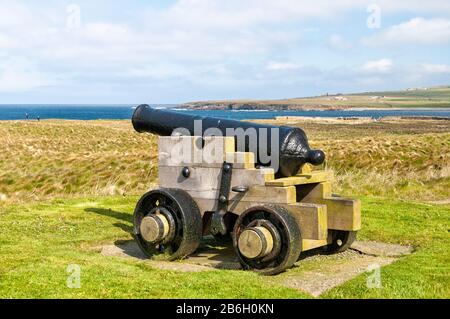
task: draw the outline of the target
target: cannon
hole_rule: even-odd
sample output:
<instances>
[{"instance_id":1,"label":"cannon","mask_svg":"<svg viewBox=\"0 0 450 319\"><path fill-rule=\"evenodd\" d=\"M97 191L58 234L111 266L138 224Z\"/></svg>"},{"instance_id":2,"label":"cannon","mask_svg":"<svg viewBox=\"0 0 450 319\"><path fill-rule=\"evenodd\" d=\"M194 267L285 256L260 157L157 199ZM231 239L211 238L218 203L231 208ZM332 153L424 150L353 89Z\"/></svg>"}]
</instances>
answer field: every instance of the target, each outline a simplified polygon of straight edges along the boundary
<instances>
[{"instance_id":1,"label":"cannon","mask_svg":"<svg viewBox=\"0 0 450 319\"><path fill-rule=\"evenodd\" d=\"M163 253L169 260L183 259L194 253L205 236L211 235L220 243L230 242L243 269L255 271L267 275L275 275L291 267L299 260L302 253L311 250L319 250L326 253L339 253L349 248L361 227L361 204L359 200L340 197L332 193L331 184L334 172L314 167L323 163L325 159L324 151L311 149L305 132L298 127L275 126L208 117L197 116L174 111L155 109L145 105L139 105L134 112L132 122L135 131L159 135L158 152L159 174L159 188L149 191L137 203L134 214L134 235L139 246L148 257ZM272 159L269 163L267 154ZM255 134L247 134L253 130Z\"/></svg>"},{"instance_id":2,"label":"cannon","mask_svg":"<svg viewBox=\"0 0 450 319\"><path fill-rule=\"evenodd\" d=\"M175 129L183 128L192 136L196 135L199 136L211 135L206 132L213 128L220 133L221 136L232 136L243 141L242 148L238 151L251 151L251 143L245 136L249 129L255 131L255 144L259 148L256 153L260 154L257 158L257 162L261 167L269 164L261 158L264 155L276 155L279 159L279 168L276 172L277 176L294 176L304 164L309 163L315 165L319 165L323 163L325 159L325 155L323 151L319 150L311 150L306 134L302 129L298 128L283 126L278 127L217 118L197 116L152 108L147 105L140 105L135 110L132 121L135 130L139 132L148 132L163 136L171 136ZM195 126L196 121L202 123L197 130ZM268 134L264 137L264 141L260 137L264 133ZM272 149L273 144L277 144L276 149ZM274 138L276 143L272 143Z\"/></svg>"}]
</instances>

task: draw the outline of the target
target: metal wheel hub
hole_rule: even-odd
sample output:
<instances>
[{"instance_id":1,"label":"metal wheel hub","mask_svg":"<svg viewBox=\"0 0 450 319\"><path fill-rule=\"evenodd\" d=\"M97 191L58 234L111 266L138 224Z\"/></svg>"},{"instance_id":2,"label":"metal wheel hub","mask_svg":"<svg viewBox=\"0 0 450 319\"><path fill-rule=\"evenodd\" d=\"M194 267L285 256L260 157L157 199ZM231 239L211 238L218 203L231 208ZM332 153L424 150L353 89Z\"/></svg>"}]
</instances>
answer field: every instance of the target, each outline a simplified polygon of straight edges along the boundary
<instances>
[{"instance_id":1,"label":"metal wheel hub","mask_svg":"<svg viewBox=\"0 0 450 319\"><path fill-rule=\"evenodd\" d=\"M239 250L243 256L249 259L253 259L260 258L264 257L268 255L272 252L274 246L274 242L273 237L271 233L266 227L261 226L259 227L250 227L244 230L241 234L238 241L238 246Z\"/></svg>"},{"instance_id":2,"label":"metal wheel hub","mask_svg":"<svg viewBox=\"0 0 450 319\"><path fill-rule=\"evenodd\" d=\"M169 221L166 216L160 213L159 208L156 214L151 214L143 218L142 222L140 226L140 231L143 239L150 243L160 243L166 239L170 231L170 225Z\"/></svg>"}]
</instances>

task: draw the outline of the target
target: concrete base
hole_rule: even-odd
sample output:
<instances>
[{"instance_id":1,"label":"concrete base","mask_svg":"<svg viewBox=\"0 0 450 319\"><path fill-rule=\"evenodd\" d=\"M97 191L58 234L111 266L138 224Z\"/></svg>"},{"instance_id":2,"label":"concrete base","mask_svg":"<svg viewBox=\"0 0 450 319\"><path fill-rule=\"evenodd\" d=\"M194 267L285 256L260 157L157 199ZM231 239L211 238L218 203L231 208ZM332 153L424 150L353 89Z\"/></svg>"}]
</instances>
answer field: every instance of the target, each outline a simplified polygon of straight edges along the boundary
<instances>
[{"instance_id":1,"label":"concrete base","mask_svg":"<svg viewBox=\"0 0 450 319\"><path fill-rule=\"evenodd\" d=\"M342 253L333 255L324 255L317 251L305 252L300 261L296 263L294 267L284 273L274 277L261 277L268 282L277 283L306 292L314 296L318 296L330 289L340 285L362 273L370 271L375 267L380 267L390 264L401 256L412 253L412 247L373 242L355 242L350 250ZM103 246L101 252L104 256L131 258L147 261L151 267L160 269L187 272L210 271L216 269L241 270L240 265L231 246L218 246L213 239L207 237L194 255L180 262L171 262L147 259L133 240L115 245Z\"/></svg>"}]
</instances>

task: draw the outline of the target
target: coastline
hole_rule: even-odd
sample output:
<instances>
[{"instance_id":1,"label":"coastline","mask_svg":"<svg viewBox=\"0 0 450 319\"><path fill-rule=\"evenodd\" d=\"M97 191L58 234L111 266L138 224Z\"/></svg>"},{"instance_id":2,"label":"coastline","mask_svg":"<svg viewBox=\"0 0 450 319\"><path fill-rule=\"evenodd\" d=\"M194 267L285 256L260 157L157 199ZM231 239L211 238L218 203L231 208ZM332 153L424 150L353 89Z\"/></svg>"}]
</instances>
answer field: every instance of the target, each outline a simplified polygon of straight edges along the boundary
<instances>
[{"instance_id":1,"label":"coastline","mask_svg":"<svg viewBox=\"0 0 450 319\"><path fill-rule=\"evenodd\" d=\"M395 107L391 108L375 107L357 107L345 109L341 110L343 111L438 111L436 112L443 111L450 111L450 106L448 107Z\"/></svg>"}]
</instances>

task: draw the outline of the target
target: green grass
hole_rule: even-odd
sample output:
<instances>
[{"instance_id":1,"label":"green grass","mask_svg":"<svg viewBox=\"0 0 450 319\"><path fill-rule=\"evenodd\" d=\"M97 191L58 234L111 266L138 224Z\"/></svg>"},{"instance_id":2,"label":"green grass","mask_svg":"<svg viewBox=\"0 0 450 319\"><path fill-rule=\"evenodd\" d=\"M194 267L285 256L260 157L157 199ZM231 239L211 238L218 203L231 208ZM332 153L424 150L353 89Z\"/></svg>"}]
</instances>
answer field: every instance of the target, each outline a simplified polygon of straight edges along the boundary
<instances>
[{"instance_id":1,"label":"green grass","mask_svg":"<svg viewBox=\"0 0 450 319\"><path fill-rule=\"evenodd\" d=\"M450 298L450 237L449 233L450 227L450 206L439 206L424 204L414 204L402 202L392 202L381 199L365 198L363 202L363 227L358 239L395 243L414 246L416 250L412 255L403 258L391 265L382 268L381 275L383 289L367 289L366 276L360 276L339 287L333 289L323 297L339 298Z\"/></svg>"},{"instance_id":2,"label":"green grass","mask_svg":"<svg viewBox=\"0 0 450 319\"><path fill-rule=\"evenodd\" d=\"M154 269L146 262L101 256L99 246L131 239L131 213L139 195L157 184L157 156L156 137L149 135L138 135L127 121L43 121L38 122L0 122L0 142L3 146L0 161L0 297L7 298L143 298L303 298L312 296L281 286L284 274L269 280L254 273L238 271L213 271L202 273L187 273ZM288 123L305 128L313 147L323 148L327 154L327 166L335 170L334 192L363 198L363 227L359 234L360 239L412 245L417 248L414 253L382 268L382 289L367 289L364 274L324 294L327 298L375 297L450 298L449 264L450 230L450 128L448 121L385 119L379 122L350 124L299 120ZM81 265L82 288L73 290L66 287L67 267L71 264ZM290 270L287 274L315 268L318 259L304 259L301 267ZM278 124L287 124L277 121L263 121ZM435 201L448 204L434 206Z\"/></svg>"},{"instance_id":3,"label":"green grass","mask_svg":"<svg viewBox=\"0 0 450 319\"><path fill-rule=\"evenodd\" d=\"M132 211L137 198L110 197L78 200L57 200L49 203L20 206L10 206L1 210L0 219L0 244L2 248L0 252L0 298L298 298L307 296L290 289L263 283L257 274L249 272L217 271L197 273L187 273L153 269L144 262L111 257L102 256L98 247L103 244L130 239ZM65 285L68 275L66 271L69 264L81 265L81 289L70 289Z\"/></svg>"},{"instance_id":4,"label":"green grass","mask_svg":"<svg viewBox=\"0 0 450 319\"><path fill-rule=\"evenodd\" d=\"M38 204L0 206L0 298L303 298L312 296L282 286L276 277L268 280L252 272L218 270L199 273L187 273L154 269L144 261L101 256L99 246L131 239L131 223L133 207L138 198L116 196L52 201ZM372 297L450 298L449 257L450 242L448 232L449 226L450 206L443 206L386 201L381 198L363 198L363 228L359 235L361 239L413 245L417 251L382 269L383 289L367 289L365 283L365 274L329 292L324 296L329 298ZM66 287L67 267L71 264L81 265L81 289L70 289ZM305 268L311 267L311 262L305 259ZM302 271L298 268L292 271Z\"/></svg>"}]
</instances>

